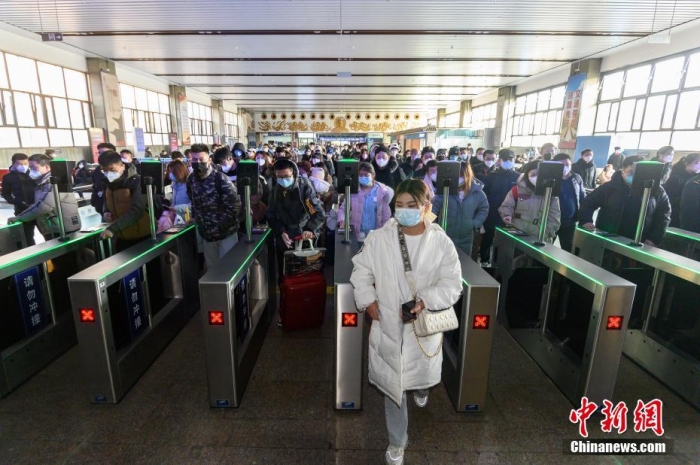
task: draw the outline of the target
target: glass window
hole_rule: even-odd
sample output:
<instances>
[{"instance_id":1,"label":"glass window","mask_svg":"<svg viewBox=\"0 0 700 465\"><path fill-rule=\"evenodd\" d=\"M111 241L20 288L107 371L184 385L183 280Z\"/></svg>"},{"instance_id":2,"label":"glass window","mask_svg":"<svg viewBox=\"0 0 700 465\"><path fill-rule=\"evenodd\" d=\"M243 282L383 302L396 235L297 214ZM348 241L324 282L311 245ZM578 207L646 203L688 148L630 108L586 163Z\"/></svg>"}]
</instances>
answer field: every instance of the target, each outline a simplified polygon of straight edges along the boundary
<instances>
[{"instance_id":1,"label":"glass window","mask_svg":"<svg viewBox=\"0 0 700 465\"><path fill-rule=\"evenodd\" d=\"M15 120L13 112L14 105L13 104L12 93L8 91L3 91L3 111L4 115L5 125L15 125Z\"/></svg>"},{"instance_id":2,"label":"glass window","mask_svg":"<svg viewBox=\"0 0 700 465\"><path fill-rule=\"evenodd\" d=\"M624 97L643 95L647 93L650 72L651 70L651 65L646 65L630 69L627 71L624 85Z\"/></svg>"},{"instance_id":3,"label":"glass window","mask_svg":"<svg viewBox=\"0 0 700 465\"><path fill-rule=\"evenodd\" d=\"M73 129L80 129L84 128L84 119L82 113L82 107L81 102L74 100L68 100L69 112L71 121L71 125Z\"/></svg>"},{"instance_id":4,"label":"glass window","mask_svg":"<svg viewBox=\"0 0 700 465\"><path fill-rule=\"evenodd\" d=\"M550 102L551 100L550 109L558 109L563 108L566 88L565 86L558 86L560 87L553 88L551 93Z\"/></svg>"},{"instance_id":5,"label":"glass window","mask_svg":"<svg viewBox=\"0 0 700 465\"><path fill-rule=\"evenodd\" d=\"M698 142L700 139L700 131L674 131L672 137L670 146L671 145L678 151L696 151L698 146Z\"/></svg>"},{"instance_id":6,"label":"glass window","mask_svg":"<svg viewBox=\"0 0 700 465\"><path fill-rule=\"evenodd\" d=\"M556 110L552 110L547 113L547 117L546 134L553 134L558 131L558 127L556 126L557 114L558 113Z\"/></svg>"},{"instance_id":7,"label":"glass window","mask_svg":"<svg viewBox=\"0 0 700 465\"><path fill-rule=\"evenodd\" d=\"M538 94L537 101L537 111L543 111L549 109L549 105L551 90L547 88L547 90L542 91Z\"/></svg>"},{"instance_id":8,"label":"glass window","mask_svg":"<svg viewBox=\"0 0 700 465\"><path fill-rule=\"evenodd\" d=\"M685 56L678 57L656 63L654 67L654 72L651 93L669 91L678 89L682 76L685 60Z\"/></svg>"},{"instance_id":9,"label":"glass window","mask_svg":"<svg viewBox=\"0 0 700 465\"><path fill-rule=\"evenodd\" d=\"M678 101L678 95L675 94L667 96L667 97L662 124L662 129L671 129L673 126L673 119L675 114L677 99Z\"/></svg>"},{"instance_id":10,"label":"glass window","mask_svg":"<svg viewBox=\"0 0 700 465\"><path fill-rule=\"evenodd\" d=\"M60 98L54 98L53 101L55 113L56 121L56 126L59 128L71 128L70 119L68 108L67 100Z\"/></svg>"},{"instance_id":11,"label":"glass window","mask_svg":"<svg viewBox=\"0 0 700 465\"><path fill-rule=\"evenodd\" d=\"M136 109L141 110L148 110L148 105L147 90L136 87L134 89L135 95L135 99Z\"/></svg>"},{"instance_id":12,"label":"glass window","mask_svg":"<svg viewBox=\"0 0 700 465\"><path fill-rule=\"evenodd\" d=\"M626 132L630 130L632 124L636 102L637 101L633 99L629 99L621 102L618 118L617 127L617 131L622 132Z\"/></svg>"},{"instance_id":13,"label":"glass window","mask_svg":"<svg viewBox=\"0 0 700 465\"><path fill-rule=\"evenodd\" d=\"M19 128L20 138L22 146L23 147L41 148L49 146L47 133L46 129L28 128Z\"/></svg>"},{"instance_id":14,"label":"glass window","mask_svg":"<svg viewBox=\"0 0 700 465\"><path fill-rule=\"evenodd\" d=\"M641 129L642 119L643 119L644 109L646 101L645 99L638 99L636 102L635 113L632 125L632 130L637 130Z\"/></svg>"},{"instance_id":15,"label":"glass window","mask_svg":"<svg viewBox=\"0 0 700 465\"><path fill-rule=\"evenodd\" d=\"M696 53L690 56L687 68L684 86L685 88L692 87L700 86L700 53Z\"/></svg>"},{"instance_id":16,"label":"glass window","mask_svg":"<svg viewBox=\"0 0 700 465\"><path fill-rule=\"evenodd\" d=\"M537 109L537 100L538 94L536 93L532 93L527 96L526 105L526 112L531 113L536 111Z\"/></svg>"},{"instance_id":17,"label":"glass window","mask_svg":"<svg viewBox=\"0 0 700 465\"><path fill-rule=\"evenodd\" d=\"M92 121L91 108L89 104L85 102L82 103L83 107L84 123L86 128L92 127Z\"/></svg>"},{"instance_id":18,"label":"glass window","mask_svg":"<svg viewBox=\"0 0 700 465\"><path fill-rule=\"evenodd\" d=\"M160 111L161 113L168 114L170 113L170 108L168 95L162 94L159 93L158 95Z\"/></svg>"},{"instance_id":19,"label":"glass window","mask_svg":"<svg viewBox=\"0 0 700 465\"><path fill-rule=\"evenodd\" d=\"M536 113L535 115L534 128L534 134L538 135L544 133L543 122L544 118L543 117L547 114L542 112L543 113Z\"/></svg>"},{"instance_id":20,"label":"glass window","mask_svg":"<svg viewBox=\"0 0 700 465\"><path fill-rule=\"evenodd\" d=\"M700 90L680 93L680 97L674 127L674 129L695 129L697 124L698 115L698 111L700 107Z\"/></svg>"},{"instance_id":21,"label":"glass window","mask_svg":"<svg viewBox=\"0 0 700 465\"><path fill-rule=\"evenodd\" d=\"M8 89L9 87L9 83L8 81L5 67L4 54L0 52L0 88Z\"/></svg>"},{"instance_id":22,"label":"glass window","mask_svg":"<svg viewBox=\"0 0 700 465\"><path fill-rule=\"evenodd\" d=\"M0 148L17 148L21 146L18 135L17 129L13 127L0 127Z\"/></svg>"},{"instance_id":23,"label":"glass window","mask_svg":"<svg viewBox=\"0 0 700 465\"><path fill-rule=\"evenodd\" d=\"M5 54L6 57L10 83L12 89L22 91L40 93L39 85L35 61L30 59L9 54Z\"/></svg>"},{"instance_id":24,"label":"glass window","mask_svg":"<svg viewBox=\"0 0 700 465\"><path fill-rule=\"evenodd\" d=\"M611 106L610 115L608 125L608 130L613 131L614 131L617 123L617 120L620 103L618 102L614 102Z\"/></svg>"},{"instance_id":25,"label":"glass window","mask_svg":"<svg viewBox=\"0 0 700 465\"><path fill-rule=\"evenodd\" d=\"M62 68L57 66L39 62L37 64L41 85L41 93L53 96L65 97L66 95Z\"/></svg>"},{"instance_id":26,"label":"glass window","mask_svg":"<svg viewBox=\"0 0 700 465\"><path fill-rule=\"evenodd\" d=\"M56 129L48 129L50 145L55 147L66 146L73 146L72 130Z\"/></svg>"},{"instance_id":27,"label":"glass window","mask_svg":"<svg viewBox=\"0 0 700 465\"><path fill-rule=\"evenodd\" d=\"M30 95L22 92L14 92L14 98L16 117L18 126L35 127L34 113Z\"/></svg>"},{"instance_id":28,"label":"glass window","mask_svg":"<svg viewBox=\"0 0 700 465\"><path fill-rule=\"evenodd\" d=\"M134 94L134 87L120 83L120 95L122 106L126 108L135 109L136 107L135 99Z\"/></svg>"},{"instance_id":29,"label":"glass window","mask_svg":"<svg viewBox=\"0 0 700 465\"><path fill-rule=\"evenodd\" d=\"M516 101L515 110L515 114L519 115L525 113L526 96L519 96L521 97L517 97Z\"/></svg>"},{"instance_id":30,"label":"glass window","mask_svg":"<svg viewBox=\"0 0 700 465\"><path fill-rule=\"evenodd\" d=\"M656 131L652 132L642 132L639 144L639 149L648 149L655 150L659 148L664 146L669 145L671 137L671 131Z\"/></svg>"},{"instance_id":31,"label":"glass window","mask_svg":"<svg viewBox=\"0 0 700 465\"><path fill-rule=\"evenodd\" d=\"M640 132L623 132L625 133L617 132L616 135L617 141L617 145L620 145L622 147L632 149L639 149Z\"/></svg>"},{"instance_id":32,"label":"glass window","mask_svg":"<svg viewBox=\"0 0 700 465\"><path fill-rule=\"evenodd\" d=\"M66 84L67 94L69 98L86 101L90 99L88 94L86 77L85 73L79 72L64 68L64 72Z\"/></svg>"},{"instance_id":33,"label":"glass window","mask_svg":"<svg viewBox=\"0 0 700 465\"><path fill-rule=\"evenodd\" d=\"M154 92L150 91L147 92L148 104L148 109L152 112L159 112L159 103L158 94Z\"/></svg>"},{"instance_id":34,"label":"glass window","mask_svg":"<svg viewBox=\"0 0 700 465\"><path fill-rule=\"evenodd\" d=\"M54 115L53 105L53 101L51 97L44 97L44 101L46 109L47 116L48 122L48 127L55 127L56 125Z\"/></svg>"},{"instance_id":35,"label":"glass window","mask_svg":"<svg viewBox=\"0 0 700 465\"><path fill-rule=\"evenodd\" d=\"M33 101L34 106L37 126L46 127L47 125L45 117L44 108L42 98L40 95L33 95L34 103Z\"/></svg>"},{"instance_id":36,"label":"glass window","mask_svg":"<svg viewBox=\"0 0 700 465\"><path fill-rule=\"evenodd\" d=\"M612 74L605 75L603 79L603 83L601 95L600 99L605 100L616 99L620 97L620 91L622 87L624 78L624 71L620 71Z\"/></svg>"},{"instance_id":37,"label":"glass window","mask_svg":"<svg viewBox=\"0 0 700 465\"><path fill-rule=\"evenodd\" d=\"M663 110L666 98L666 96L664 95L650 97L648 98L646 108L642 130L645 131L656 131L660 129L661 125L661 120L663 116ZM645 140L643 135L642 140ZM668 136L670 139L670 132Z\"/></svg>"},{"instance_id":38,"label":"glass window","mask_svg":"<svg viewBox=\"0 0 700 465\"><path fill-rule=\"evenodd\" d=\"M88 132L85 130L72 130L73 135L74 145L77 147L86 146L90 146L90 144L88 136Z\"/></svg>"}]
</instances>

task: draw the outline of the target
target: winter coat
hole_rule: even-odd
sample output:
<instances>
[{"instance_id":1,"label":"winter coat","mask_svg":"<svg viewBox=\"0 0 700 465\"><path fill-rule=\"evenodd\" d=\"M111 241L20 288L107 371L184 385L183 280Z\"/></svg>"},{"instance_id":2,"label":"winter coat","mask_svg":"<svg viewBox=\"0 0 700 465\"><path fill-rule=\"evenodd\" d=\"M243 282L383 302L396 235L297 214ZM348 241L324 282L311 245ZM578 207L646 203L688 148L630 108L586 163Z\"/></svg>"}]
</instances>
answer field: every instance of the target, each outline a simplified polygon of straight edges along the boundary
<instances>
[{"instance_id":1,"label":"winter coat","mask_svg":"<svg viewBox=\"0 0 700 465\"><path fill-rule=\"evenodd\" d=\"M53 234L55 235L61 233L57 219L56 205L50 181L51 173L49 170L38 182L34 195L34 203L17 216L16 219L22 222L29 222L35 220L40 232L44 235ZM81 228L81 222L78 210L78 204L74 193L60 193L59 196L65 232L67 233L77 231Z\"/></svg>"},{"instance_id":2,"label":"winter coat","mask_svg":"<svg viewBox=\"0 0 700 465\"><path fill-rule=\"evenodd\" d=\"M131 240L142 239L150 235L150 216L148 212L148 198L142 191L141 177L137 172L135 165L131 164L126 164L125 172L117 179L111 183L105 178L103 182L104 186L104 212L110 212L113 222L106 228L116 234L118 240ZM154 196L155 205L154 218L159 218L161 207L160 196Z\"/></svg>"},{"instance_id":3,"label":"winter coat","mask_svg":"<svg viewBox=\"0 0 700 465\"><path fill-rule=\"evenodd\" d=\"M570 178L569 178L572 182L574 190L574 194L576 202L576 209L577 213L580 208L581 203L586 196L586 193L583 180L577 173L572 172ZM562 183L568 180L567 179L563 179ZM575 217L573 223L576 224L576 219ZM560 197L560 211L561 209L561 199ZM564 226L568 226L567 224L563 224ZM562 223L564 222L562 219Z\"/></svg>"},{"instance_id":4,"label":"winter coat","mask_svg":"<svg viewBox=\"0 0 700 465\"><path fill-rule=\"evenodd\" d=\"M205 241L210 242L219 241L236 234L240 227L239 218L242 208L242 204L234 184L230 181L228 176L220 171L216 171L210 167L204 177L200 177L196 172L191 174L187 179L187 191L192 203L192 215L197 225L197 230Z\"/></svg>"},{"instance_id":5,"label":"winter coat","mask_svg":"<svg viewBox=\"0 0 700 465\"><path fill-rule=\"evenodd\" d=\"M673 167L670 175L663 187L670 200L671 206L671 227L680 227L680 210L681 198L685 184L696 175L687 171L683 162L680 162Z\"/></svg>"},{"instance_id":6,"label":"winter coat","mask_svg":"<svg viewBox=\"0 0 700 465\"><path fill-rule=\"evenodd\" d=\"M700 233L700 175L696 175L686 183L683 189L680 204L680 227L691 232Z\"/></svg>"},{"instance_id":7,"label":"winter coat","mask_svg":"<svg viewBox=\"0 0 700 465\"><path fill-rule=\"evenodd\" d=\"M294 164L293 169L294 183L287 189L283 189L278 183L273 186L270 192L270 201L266 215L268 223L278 238L285 232L292 240L306 231L312 232L318 237L326 217L324 207L315 190L308 179L300 177L298 169Z\"/></svg>"},{"instance_id":8,"label":"winter coat","mask_svg":"<svg viewBox=\"0 0 700 465\"><path fill-rule=\"evenodd\" d=\"M37 185L28 174L17 172L14 168L10 168L10 172L3 176L2 185L2 197L10 204L14 206L14 214L18 215L35 202L35 192Z\"/></svg>"},{"instance_id":9,"label":"winter coat","mask_svg":"<svg viewBox=\"0 0 700 465\"><path fill-rule=\"evenodd\" d=\"M623 178L621 172L617 171L609 182L599 187L588 195L581 204L579 211L579 224L593 223L593 213L600 207L595 225L597 228L613 234L618 234L623 220L623 216L626 199L631 195L630 187ZM642 240L650 240L655 244L659 244L663 238L666 229L670 222L671 207L669 199L662 186L652 190L647 209L647 215L642 234ZM636 223L638 212L629 218L633 218Z\"/></svg>"},{"instance_id":10,"label":"winter coat","mask_svg":"<svg viewBox=\"0 0 700 465\"><path fill-rule=\"evenodd\" d=\"M393 157L389 157L389 162L383 169L378 166L374 158L371 163L375 171L375 180L395 190L399 183L406 179L406 176L399 166L397 160Z\"/></svg>"},{"instance_id":11,"label":"winter coat","mask_svg":"<svg viewBox=\"0 0 700 465\"><path fill-rule=\"evenodd\" d=\"M403 391L425 389L438 384L441 378L442 352L433 358L426 357L420 349L411 324L404 324L401 318L401 305L413 299L404 271L397 233L397 221L391 218L381 229L372 231L367 237L363 247L352 259L354 267L351 279L357 308L362 309L377 301L379 308L380 319L372 322L369 338L369 381L398 405L401 405ZM425 311L446 309L454 305L462 290L461 267L454 244L439 226L426 222L426 229L420 244L412 273L416 287L416 300L422 300L426 307ZM430 354L437 352L441 342L441 334L421 338L420 343L426 352Z\"/></svg>"},{"instance_id":12,"label":"winter coat","mask_svg":"<svg viewBox=\"0 0 700 465\"><path fill-rule=\"evenodd\" d=\"M622 163L626 157L622 154L618 154L612 153L609 157L606 164L609 164L613 166L613 170L616 171L622 168Z\"/></svg>"},{"instance_id":13,"label":"winter coat","mask_svg":"<svg viewBox=\"0 0 700 465\"><path fill-rule=\"evenodd\" d=\"M381 183L375 181L372 187L376 185L378 189L373 201L376 207L376 229L380 229L391 217L390 203L394 194L394 190ZM351 194L350 224L357 235L361 230L362 217L364 209L364 201L365 197L362 197L358 194ZM338 210L338 221L343 223L345 212L345 201L342 202Z\"/></svg>"},{"instance_id":14,"label":"winter coat","mask_svg":"<svg viewBox=\"0 0 700 465\"><path fill-rule=\"evenodd\" d=\"M428 188L429 198L430 202L432 202L436 194L436 189L435 185L427 172L426 172L422 178L421 179L426 185Z\"/></svg>"},{"instance_id":15,"label":"winter coat","mask_svg":"<svg viewBox=\"0 0 700 465\"><path fill-rule=\"evenodd\" d=\"M579 175L583 181L583 184L586 189L595 189L597 180L596 167L593 161L587 162L582 158L575 162L572 166L571 171Z\"/></svg>"},{"instance_id":16,"label":"winter coat","mask_svg":"<svg viewBox=\"0 0 700 465\"><path fill-rule=\"evenodd\" d=\"M544 205L544 196L534 195L534 190L530 189L525 180L525 175L521 175L517 184L518 196L517 200L514 198L512 189L508 194L498 210L502 218L509 216L511 217L513 226L529 235L537 237L539 233L539 222L542 216ZM552 197L551 199L545 238L553 238L560 227L561 221L559 199L558 197Z\"/></svg>"},{"instance_id":17,"label":"winter coat","mask_svg":"<svg viewBox=\"0 0 700 465\"><path fill-rule=\"evenodd\" d=\"M663 160L656 156L650 161L654 161L660 163L664 165L660 182L663 186L665 184L669 177L671 173L673 167L672 162L667 163Z\"/></svg>"},{"instance_id":18,"label":"winter coat","mask_svg":"<svg viewBox=\"0 0 700 465\"><path fill-rule=\"evenodd\" d=\"M484 225L487 228L503 225L501 218L498 212L498 210L508 194L517 183L520 176L518 172L513 169L509 170L499 168L488 175L484 184L483 190L487 197L489 208L489 214Z\"/></svg>"},{"instance_id":19,"label":"winter coat","mask_svg":"<svg viewBox=\"0 0 700 465\"><path fill-rule=\"evenodd\" d=\"M455 245L464 251L467 255L471 255L474 230L478 230L484 224L489 212L489 205L481 183L474 179L470 190L463 200L460 200L459 196L453 195L449 196L448 200L447 229L447 235L451 238ZM442 224L443 195L436 195L432 202L432 212L438 216L438 224Z\"/></svg>"}]
</instances>

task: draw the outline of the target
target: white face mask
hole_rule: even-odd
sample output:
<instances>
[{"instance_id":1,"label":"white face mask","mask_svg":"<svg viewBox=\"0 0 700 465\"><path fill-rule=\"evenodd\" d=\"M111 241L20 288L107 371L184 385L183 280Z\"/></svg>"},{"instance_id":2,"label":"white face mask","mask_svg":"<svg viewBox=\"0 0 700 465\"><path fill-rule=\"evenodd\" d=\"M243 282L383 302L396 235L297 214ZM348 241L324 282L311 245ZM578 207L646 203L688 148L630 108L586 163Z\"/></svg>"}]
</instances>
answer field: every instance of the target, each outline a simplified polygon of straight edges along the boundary
<instances>
[{"instance_id":1,"label":"white face mask","mask_svg":"<svg viewBox=\"0 0 700 465\"><path fill-rule=\"evenodd\" d=\"M105 172L105 176L110 183L113 182L118 179L121 175L121 173L120 173L109 171L110 172Z\"/></svg>"},{"instance_id":2,"label":"white face mask","mask_svg":"<svg viewBox=\"0 0 700 465\"><path fill-rule=\"evenodd\" d=\"M314 164L314 165L319 163L320 162L319 158L312 158L312 164Z\"/></svg>"},{"instance_id":3,"label":"white face mask","mask_svg":"<svg viewBox=\"0 0 700 465\"><path fill-rule=\"evenodd\" d=\"M434 182L438 181L437 180L437 173L433 173L429 175L429 178Z\"/></svg>"},{"instance_id":4,"label":"white face mask","mask_svg":"<svg viewBox=\"0 0 700 465\"><path fill-rule=\"evenodd\" d=\"M228 173L231 170L232 166L228 165L222 165L221 168L224 173Z\"/></svg>"},{"instance_id":5,"label":"white face mask","mask_svg":"<svg viewBox=\"0 0 700 465\"><path fill-rule=\"evenodd\" d=\"M260 158L256 160L256 161L259 166L264 166L266 162L264 158Z\"/></svg>"},{"instance_id":6,"label":"white face mask","mask_svg":"<svg viewBox=\"0 0 700 465\"><path fill-rule=\"evenodd\" d=\"M673 155L667 155L663 157L663 159L665 163L669 163L673 161Z\"/></svg>"},{"instance_id":7,"label":"white face mask","mask_svg":"<svg viewBox=\"0 0 700 465\"><path fill-rule=\"evenodd\" d=\"M30 170L29 173L29 175L32 179L37 180L41 178L43 176L41 172L34 170Z\"/></svg>"},{"instance_id":8,"label":"white face mask","mask_svg":"<svg viewBox=\"0 0 700 465\"><path fill-rule=\"evenodd\" d=\"M476 156L477 160L482 161L483 161L483 154L477 154Z\"/></svg>"},{"instance_id":9,"label":"white face mask","mask_svg":"<svg viewBox=\"0 0 700 465\"><path fill-rule=\"evenodd\" d=\"M495 163L495 160L488 160L483 163L489 168L493 167Z\"/></svg>"},{"instance_id":10,"label":"white face mask","mask_svg":"<svg viewBox=\"0 0 700 465\"><path fill-rule=\"evenodd\" d=\"M128 159L124 158L121 158L121 161L124 163L131 163Z\"/></svg>"},{"instance_id":11,"label":"white face mask","mask_svg":"<svg viewBox=\"0 0 700 465\"><path fill-rule=\"evenodd\" d=\"M383 158L379 158L375 160L378 166L383 168L384 167L388 164L388 159Z\"/></svg>"},{"instance_id":12,"label":"white face mask","mask_svg":"<svg viewBox=\"0 0 700 465\"><path fill-rule=\"evenodd\" d=\"M529 179L532 184L536 186L537 182L537 176L530 176Z\"/></svg>"},{"instance_id":13,"label":"white face mask","mask_svg":"<svg viewBox=\"0 0 700 465\"><path fill-rule=\"evenodd\" d=\"M26 173L28 170L28 166L26 165L16 165L15 168L16 171L20 173Z\"/></svg>"},{"instance_id":14,"label":"white face mask","mask_svg":"<svg viewBox=\"0 0 700 465\"><path fill-rule=\"evenodd\" d=\"M568 166L564 166L563 169L563 175L566 176L570 173L571 169L572 168Z\"/></svg>"},{"instance_id":15,"label":"white face mask","mask_svg":"<svg viewBox=\"0 0 700 465\"><path fill-rule=\"evenodd\" d=\"M463 186L465 183L465 179L461 177L459 179L459 186Z\"/></svg>"}]
</instances>

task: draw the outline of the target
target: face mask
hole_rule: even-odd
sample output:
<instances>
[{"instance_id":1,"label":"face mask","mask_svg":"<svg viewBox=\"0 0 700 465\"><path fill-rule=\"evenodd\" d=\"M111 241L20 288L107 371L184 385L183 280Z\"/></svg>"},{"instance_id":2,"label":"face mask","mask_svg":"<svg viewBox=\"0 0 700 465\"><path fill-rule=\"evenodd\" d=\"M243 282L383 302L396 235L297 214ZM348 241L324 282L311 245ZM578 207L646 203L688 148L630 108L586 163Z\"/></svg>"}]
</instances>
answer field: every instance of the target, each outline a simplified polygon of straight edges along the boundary
<instances>
[{"instance_id":1,"label":"face mask","mask_svg":"<svg viewBox=\"0 0 700 465\"><path fill-rule=\"evenodd\" d=\"M364 186L368 186L371 185L372 181L371 177L367 176L360 176L358 179L360 185Z\"/></svg>"},{"instance_id":2,"label":"face mask","mask_svg":"<svg viewBox=\"0 0 700 465\"><path fill-rule=\"evenodd\" d=\"M312 158L312 164L316 165L317 164L321 161L317 158Z\"/></svg>"},{"instance_id":3,"label":"face mask","mask_svg":"<svg viewBox=\"0 0 700 465\"><path fill-rule=\"evenodd\" d=\"M589 163L592 159L592 157L586 156L588 157L583 157L583 160L587 163Z\"/></svg>"},{"instance_id":4,"label":"face mask","mask_svg":"<svg viewBox=\"0 0 700 465\"><path fill-rule=\"evenodd\" d=\"M308 178L308 174L304 172L300 172L300 176L303 178Z\"/></svg>"},{"instance_id":5,"label":"face mask","mask_svg":"<svg viewBox=\"0 0 700 465\"><path fill-rule=\"evenodd\" d=\"M458 160L458 156L451 156L448 158L452 161L456 161Z\"/></svg>"},{"instance_id":6,"label":"face mask","mask_svg":"<svg viewBox=\"0 0 700 465\"><path fill-rule=\"evenodd\" d=\"M191 175L193 173L193 169L190 165L190 167L188 167L188 171Z\"/></svg>"},{"instance_id":7,"label":"face mask","mask_svg":"<svg viewBox=\"0 0 700 465\"><path fill-rule=\"evenodd\" d=\"M38 171L34 170L30 170L29 173L29 175L32 179L37 180L41 178L42 176L42 174Z\"/></svg>"},{"instance_id":8,"label":"face mask","mask_svg":"<svg viewBox=\"0 0 700 465\"><path fill-rule=\"evenodd\" d=\"M460 190L458 194L460 200L463 200L465 195L465 192Z\"/></svg>"},{"instance_id":9,"label":"face mask","mask_svg":"<svg viewBox=\"0 0 700 465\"><path fill-rule=\"evenodd\" d=\"M256 160L256 161L259 166L264 166L265 164L265 159L261 158L259 159Z\"/></svg>"},{"instance_id":10,"label":"face mask","mask_svg":"<svg viewBox=\"0 0 700 465\"><path fill-rule=\"evenodd\" d=\"M105 176L109 183L110 182L111 183L115 181L120 178L121 174L121 173L109 171L110 172L105 172Z\"/></svg>"},{"instance_id":11,"label":"face mask","mask_svg":"<svg viewBox=\"0 0 700 465\"><path fill-rule=\"evenodd\" d=\"M700 164L696 164L694 165L693 166L693 172L697 174L698 173L700 173Z\"/></svg>"},{"instance_id":12,"label":"face mask","mask_svg":"<svg viewBox=\"0 0 700 465\"><path fill-rule=\"evenodd\" d=\"M26 165L19 165L15 167L15 170L20 173L26 173L28 170L28 166Z\"/></svg>"},{"instance_id":13,"label":"face mask","mask_svg":"<svg viewBox=\"0 0 700 465\"><path fill-rule=\"evenodd\" d=\"M493 167L495 164L495 160L488 160L483 163L489 168Z\"/></svg>"},{"instance_id":14,"label":"face mask","mask_svg":"<svg viewBox=\"0 0 700 465\"><path fill-rule=\"evenodd\" d=\"M634 175L632 174L625 176L625 180L627 184L631 185L633 182Z\"/></svg>"},{"instance_id":15,"label":"face mask","mask_svg":"<svg viewBox=\"0 0 700 465\"><path fill-rule=\"evenodd\" d=\"M433 156L427 156L423 159L424 163L429 161L430 160L434 159L433 158Z\"/></svg>"},{"instance_id":16,"label":"face mask","mask_svg":"<svg viewBox=\"0 0 700 465\"><path fill-rule=\"evenodd\" d=\"M461 177L459 179L459 186L463 186L465 183L465 179Z\"/></svg>"},{"instance_id":17,"label":"face mask","mask_svg":"<svg viewBox=\"0 0 700 465\"><path fill-rule=\"evenodd\" d=\"M395 212L394 217L402 226L409 227L416 226L420 222L421 218L421 213L420 209L414 208L396 208Z\"/></svg>"},{"instance_id":18,"label":"face mask","mask_svg":"<svg viewBox=\"0 0 700 465\"><path fill-rule=\"evenodd\" d=\"M460 157L461 159L466 160L468 159L469 155L467 154L461 154Z\"/></svg>"},{"instance_id":19,"label":"face mask","mask_svg":"<svg viewBox=\"0 0 700 465\"><path fill-rule=\"evenodd\" d=\"M224 173L228 173L231 169L231 166L229 165L222 165L221 168Z\"/></svg>"},{"instance_id":20,"label":"face mask","mask_svg":"<svg viewBox=\"0 0 700 465\"><path fill-rule=\"evenodd\" d=\"M571 169L569 166L564 166L563 169L563 175L566 176L570 173Z\"/></svg>"},{"instance_id":21,"label":"face mask","mask_svg":"<svg viewBox=\"0 0 700 465\"><path fill-rule=\"evenodd\" d=\"M286 178L278 178L277 181L279 185L283 188L287 189L287 188L291 187L294 182L294 179L290 177L289 178L285 177Z\"/></svg>"},{"instance_id":22,"label":"face mask","mask_svg":"<svg viewBox=\"0 0 700 465\"><path fill-rule=\"evenodd\" d=\"M208 168L208 163L200 162L192 162L192 166L193 170L199 174L203 174L207 172Z\"/></svg>"},{"instance_id":23,"label":"face mask","mask_svg":"<svg viewBox=\"0 0 700 465\"><path fill-rule=\"evenodd\" d=\"M665 163L669 163L673 161L673 155L666 155L668 156L664 156L663 159Z\"/></svg>"},{"instance_id":24,"label":"face mask","mask_svg":"<svg viewBox=\"0 0 700 465\"><path fill-rule=\"evenodd\" d=\"M268 148L265 148L265 147L261 150L266 153L268 152Z\"/></svg>"},{"instance_id":25,"label":"face mask","mask_svg":"<svg viewBox=\"0 0 700 465\"><path fill-rule=\"evenodd\" d=\"M380 158L382 159L376 159L376 162L378 166L383 168L383 167L387 166L388 162L388 159Z\"/></svg>"},{"instance_id":26,"label":"face mask","mask_svg":"<svg viewBox=\"0 0 700 465\"><path fill-rule=\"evenodd\" d=\"M537 182L537 176L530 176L529 179L532 184L536 186Z\"/></svg>"},{"instance_id":27,"label":"face mask","mask_svg":"<svg viewBox=\"0 0 700 465\"><path fill-rule=\"evenodd\" d=\"M434 182L436 182L437 178L437 173L433 173L429 175L429 178Z\"/></svg>"},{"instance_id":28,"label":"face mask","mask_svg":"<svg viewBox=\"0 0 700 465\"><path fill-rule=\"evenodd\" d=\"M175 183L177 180L174 174L170 173L169 176L170 179L172 183Z\"/></svg>"},{"instance_id":29,"label":"face mask","mask_svg":"<svg viewBox=\"0 0 700 465\"><path fill-rule=\"evenodd\" d=\"M483 155L477 154L476 156L477 160L484 162L483 161Z\"/></svg>"},{"instance_id":30,"label":"face mask","mask_svg":"<svg viewBox=\"0 0 700 465\"><path fill-rule=\"evenodd\" d=\"M509 160L507 161L502 161L501 163L501 167L506 170L510 170L513 169L514 165L514 162Z\"/></svg>"},{"instance_id":31,"label":"face mask","mask_svg":"<svg viewBox=\"0 0 700 465\"><path fill-rule=\"evenodd\" d=\"M121 161L124 163L128 163L126 164L130 163L128 159L122 158L121 157Z\"/></svg>"}]
</instances>

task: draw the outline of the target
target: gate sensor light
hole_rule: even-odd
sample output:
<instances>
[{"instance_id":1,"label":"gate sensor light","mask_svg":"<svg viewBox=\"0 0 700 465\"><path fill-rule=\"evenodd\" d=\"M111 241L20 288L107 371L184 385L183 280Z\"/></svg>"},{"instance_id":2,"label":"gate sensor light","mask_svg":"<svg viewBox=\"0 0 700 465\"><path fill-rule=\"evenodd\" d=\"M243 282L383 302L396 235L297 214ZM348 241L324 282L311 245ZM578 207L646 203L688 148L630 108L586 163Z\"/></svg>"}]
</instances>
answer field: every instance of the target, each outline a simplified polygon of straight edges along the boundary
<instances>
[{"instance_id":1,"label":"gate sensor light","mask_svg":"<svg viewBox=\"0 0 700 465\"><path fill-rule=\"evenodd\" d=\"M222 311L209 311L209 324L212 325L224 325L224 315Z\"/></svg>"},{"instance_id":2,"label":"gate sensor light","mask_svg":"<svg viewBox=\"0 0 700 465\"><path fill-rule=\"evenodd\" d=\"M490 316L488 315L474 315L472 328L475 329L489 329L490 321Z\"/></svg>"},{"instance_id":3,"label":"gate sensor light","mask_svg":"<svg viewBox=\"0 0 700 465\"><path fill-rule=\"evenodd\" d=\"M79 321L83 323L94 323L95 321L95 314L94 309L82 308L84 309L79 309L80 314L79 317Z\"/></svg>"},{"instance_id":4,"label":"gate sensor light","mask_svg":"<svg viewBox=\"0 0 700 465\"><path fill-rule=\"evenodd\" d=\"M623 316L608 316L606 326L606 330L621 330L623 325Z\"/></svg>"},{"instance_id":5,"label":"gate sensor light","mask_svg":"<svg viewBox=\"0 0 700 465\"><path fill-rule=\"evenodd\" d=\"M342 313L342 327L357 327L358 322L357 317L357 313Z\"/></svg>"}]
</instances>

